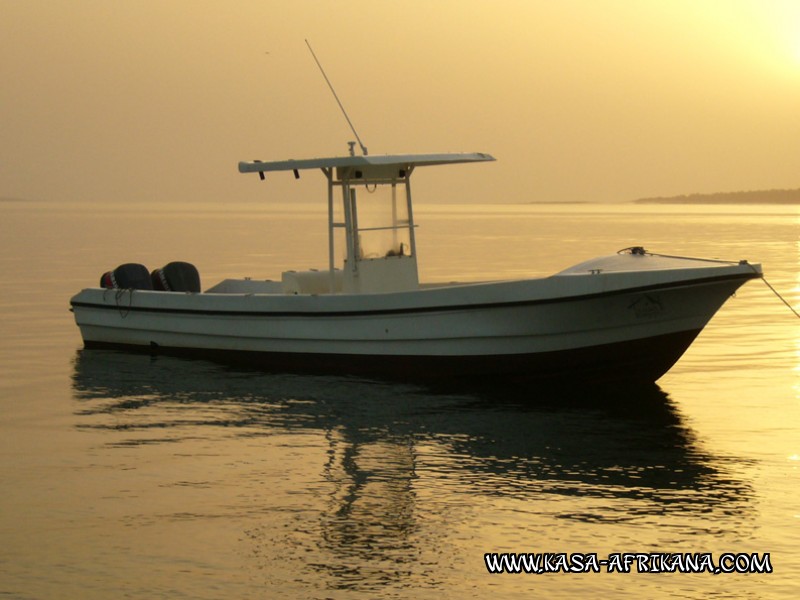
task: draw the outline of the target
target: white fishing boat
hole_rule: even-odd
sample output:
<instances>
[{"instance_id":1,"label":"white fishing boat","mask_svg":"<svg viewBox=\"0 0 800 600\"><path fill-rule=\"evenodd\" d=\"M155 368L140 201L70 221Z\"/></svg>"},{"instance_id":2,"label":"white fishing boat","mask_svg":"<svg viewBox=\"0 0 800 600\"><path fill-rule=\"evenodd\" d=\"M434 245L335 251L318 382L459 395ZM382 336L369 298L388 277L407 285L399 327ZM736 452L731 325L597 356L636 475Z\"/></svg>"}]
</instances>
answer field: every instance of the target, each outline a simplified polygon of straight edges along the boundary
<instances>
[{"instance_id":1,"label":"white fishing boat","mask_svg":"<svg viewBox=\"0 0 800 600\"><path fill-rule=\"evenodd\" d=\"M548 277L480 283L420 284L410 180L417 167L494 161L488 154L359 156L351 155L319 159L239 163L240 172L260 175L278 171L321 171L327 181L329 257L319 270L286 270L278 280L225 279L202 292L192 265L177 263L138 277L130 264L105 275L100 287L84 289L70 300L86 348L119 348L245 361L273 370L361 374L417 379L487 378L582 381L611 380L656 381L676 362L724 302L747 280L761 277L760 265L654 254L639 247L584 262ZM337 253L340 237L345 249Z\"/></svg>"}]
</instances>

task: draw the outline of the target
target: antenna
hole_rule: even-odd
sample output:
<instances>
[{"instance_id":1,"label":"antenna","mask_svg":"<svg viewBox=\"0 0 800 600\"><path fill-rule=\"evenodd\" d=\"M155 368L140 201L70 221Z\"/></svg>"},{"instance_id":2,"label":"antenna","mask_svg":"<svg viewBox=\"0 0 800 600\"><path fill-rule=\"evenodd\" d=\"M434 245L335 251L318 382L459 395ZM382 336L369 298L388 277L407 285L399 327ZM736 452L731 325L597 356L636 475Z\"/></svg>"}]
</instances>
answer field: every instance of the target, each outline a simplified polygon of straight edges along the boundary
<instances>
[{"instance_id":1,"label":"antenna","mask_svg":"<svg viewBox=\"0 0 800 600\"><path fill-rule=\"evenodd\" d=\"M313 50L307 38L305 42L308 47L310 52L321 72L340 108L351 130L357 139L363 155L368 155L367 149L362 142L343 106L333 86L327 76L321 64ZM353 154L353 149L351 144L350 152Z\"/></svg>"}]
</instances>

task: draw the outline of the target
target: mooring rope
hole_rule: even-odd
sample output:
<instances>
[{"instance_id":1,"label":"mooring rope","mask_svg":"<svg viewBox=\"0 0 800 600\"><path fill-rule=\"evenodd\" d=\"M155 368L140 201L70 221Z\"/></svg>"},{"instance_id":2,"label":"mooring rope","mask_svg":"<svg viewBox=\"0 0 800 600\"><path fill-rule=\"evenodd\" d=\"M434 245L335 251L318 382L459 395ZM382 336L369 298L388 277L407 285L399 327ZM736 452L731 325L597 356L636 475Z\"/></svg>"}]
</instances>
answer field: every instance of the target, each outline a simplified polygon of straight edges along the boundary
<instances>
[{"instance_id":1,"label":"mooring rope","mask_svg":"<svg viewBox=\"0 0 800 600\"><path fill-rule=\"evenodd\" d=\"M617 251L617 254L630 254L643 256L645 255L670 259L691 260L733 265L746 263L748 261L735 261L706 258L689 257L677 255L668 255L650 252L640 246L633 246Z\"/></svg>"},{"instance_id":2,"label":"mooring rope","mask_svg":"<svg viewBox=\"0 0 800 600\"><path fill-rule=\"evenodd\" d=\"M755 267L743 260L740 264L747 264L753 271L765 284L773 293L776 297L782 301L796 317L800 318L800 313L792 307L792 305L772 286L764 276L762 272L758 271Z\"/></svg>"},{"instance_id":3,"label":"mooring rope","mask_svg":"<svg viewBox=\"0 0 800 600\"><path fill-rule=\"evenodd\" d=\"M755 267L745 260L741 260L738 264L749 266L753 271L767 286L774 294L779 299L789 308L796 317L800 318L800 313L767 281L762 272L758 271ZM685 257L650 253L640 246L635 246L620 250L616 253L621 254L628 253L636 255L646 255L657 256L665 258L687 258ZM729 264L737 264L733 261L725 261L717 259L697 259L699 260Z\"/></svg>"},{"instance_id":4,"label":"mooring rope","mask_svg":"<svg viewBox=\"0 0 800 600\"><path fill-rule=\"evenodd\" d=\"M796 317L800 318L800 313L796 310L792 306L768 281L764 276L762 272L758 271L753 265L751 265L745 261L739 264L746 264L751 267L753 271L765 284L773 293L776 297L782 301Z\"/></svg>"},{"instance_id":5,"label":"mooring rope","mask_svg":"<svg viewBox=\"0 0 800 600\"><path fill-rule=\"evenodd\" d=\"M762 280L775 295L792 311L796 317L800 318L800 313L792 307L790 303L767 281L765 277L761 273L760 277Z\"/></svg>"}]
</instances>

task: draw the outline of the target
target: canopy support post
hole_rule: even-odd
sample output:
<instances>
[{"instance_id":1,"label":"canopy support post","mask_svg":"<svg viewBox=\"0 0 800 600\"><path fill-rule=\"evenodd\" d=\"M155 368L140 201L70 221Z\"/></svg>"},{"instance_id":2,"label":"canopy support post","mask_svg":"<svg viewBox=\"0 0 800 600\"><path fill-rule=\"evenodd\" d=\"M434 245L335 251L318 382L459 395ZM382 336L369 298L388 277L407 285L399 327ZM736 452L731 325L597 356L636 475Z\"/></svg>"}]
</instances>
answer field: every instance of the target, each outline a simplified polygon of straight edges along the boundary
<instances>
[{"instance_id":1,"label":"canopy support post","mask_svg":"<svg viewBox=\"0 0 800 600\"><path fill-rule=\"evenodd\" d=\"M334 168L322 168L322 170L327 179L328 185L328 226L329 266L329 291L332 295L336 290L335 280L335 238L334 215L334 203L333 176Z\"/></svg>"},{"instance_id":2,"label":"canopy support post","mask_svg":"<svg viewBox=\"0 0 800 600\"><path fill-rule=\"evenodd\" d=\"M408 224L410 248L411 256L416 257L417 255L415 239L415 223L413 213L411 193L410 177L413 170L413 165L407 169L405 180L406 196L407 208Z\"/></svg>"}]
</instances>

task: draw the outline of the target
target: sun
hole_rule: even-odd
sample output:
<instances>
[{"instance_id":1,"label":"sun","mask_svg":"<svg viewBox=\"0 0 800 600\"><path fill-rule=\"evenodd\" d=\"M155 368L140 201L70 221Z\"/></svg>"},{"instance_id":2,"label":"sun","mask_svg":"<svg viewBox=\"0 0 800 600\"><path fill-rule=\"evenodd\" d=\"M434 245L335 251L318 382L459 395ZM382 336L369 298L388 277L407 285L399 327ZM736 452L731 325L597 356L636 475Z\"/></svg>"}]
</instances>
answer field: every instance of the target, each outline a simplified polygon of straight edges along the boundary
<instances>
[{"instance_id":1,"label":"sun","mask_svg":"<svg viewBox=\"0 0 800 600\"><path fill-rule=\"evenodd\" d=\"M783 45L787 50L793 67L800 67L800 3L793 0L789 2L778 4L782 9L775 24L776 28L775 35L779 38L783 40Z\"/></svg>"},{"instance_id":2,"label":"sun","mask_svg":"<svg viewBox=\"0 0 800 600\"><path fill-rule=\"evenodd\" d=\"M771 65L775 69L791 73L800 73L800 0L743 0L738 6L742 9L736 22L738 34L754 55L760 57L766 65Z\"/></svg>"}]
</instances>

